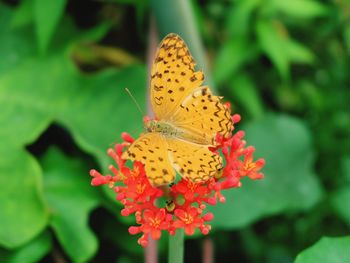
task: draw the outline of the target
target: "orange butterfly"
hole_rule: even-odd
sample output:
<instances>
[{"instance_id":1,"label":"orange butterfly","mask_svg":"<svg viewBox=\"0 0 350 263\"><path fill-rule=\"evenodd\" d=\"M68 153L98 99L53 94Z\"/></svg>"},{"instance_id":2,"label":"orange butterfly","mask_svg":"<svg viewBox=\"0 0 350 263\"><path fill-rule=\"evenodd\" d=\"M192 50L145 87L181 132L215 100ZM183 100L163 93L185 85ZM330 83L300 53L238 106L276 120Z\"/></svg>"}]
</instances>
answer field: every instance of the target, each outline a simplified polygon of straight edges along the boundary
<instances>
[{"instance_id":1,"label":"orange butterfly","mask_svg":"<svg viewBox=\"0 0 350 263\"><path fill-rule=\"evenodd\" d=\"M150 99L156 119L146 123L147 132L134 141L123 155L122 158L143 162L146 174L152 185L157 186L173 183L176 175L175 169L183 178L196 182L203 182L215 175L222 167L222 158L217 154L210 151L209 147L215 146L215 139L217 134L227 137L231 134L233 127L229 109L220 102L220 97L212 95L210 88L202 85L205 75L200 71L195 71L195 63L184 41L177 34L168 34L161 43L152 67L150 86L151 91Z\"/></svg>"}]
</instances>

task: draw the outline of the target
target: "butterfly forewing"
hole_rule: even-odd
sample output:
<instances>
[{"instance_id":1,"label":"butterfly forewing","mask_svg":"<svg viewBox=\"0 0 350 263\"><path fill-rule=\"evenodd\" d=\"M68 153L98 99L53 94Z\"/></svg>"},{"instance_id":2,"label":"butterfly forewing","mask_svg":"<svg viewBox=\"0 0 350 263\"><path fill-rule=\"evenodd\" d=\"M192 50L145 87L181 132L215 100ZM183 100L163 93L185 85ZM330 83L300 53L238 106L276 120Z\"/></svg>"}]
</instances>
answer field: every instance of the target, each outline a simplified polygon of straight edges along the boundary
<instances>
[{"instance_id":1,"label":"butterfly forewing","mask_svg":"<svg viewBox=\"0 0 350 263\"><path fill-rule=\"evenodd\" d=\"M161 43L152 67L150 86L151 94L150 98L153 110L157 118L163 120L167 120L172 117L173 113L177 109L184 98L201 85L204 79L204 74L200 71L194 71L195 63L184 41L177 34L168 34Z\"/></svg>"},{"instance_id":2,"label":"butterfly forewing","mask_svg":"<svg viewBox=\"0 0 350 263\"><path fill-rule=\"evenodd\" d=\"M183 138L196 143L207 145L215 145L215 138L218 133L225 137L229 136L233 129L233 125L230 114L230 110L221 103L219 97L213 95L208 87L202 87L197 89L184 100L177 109L172 118L172 123L178 128L185 131L183 135Z\"/></svg>"}]
</instances>

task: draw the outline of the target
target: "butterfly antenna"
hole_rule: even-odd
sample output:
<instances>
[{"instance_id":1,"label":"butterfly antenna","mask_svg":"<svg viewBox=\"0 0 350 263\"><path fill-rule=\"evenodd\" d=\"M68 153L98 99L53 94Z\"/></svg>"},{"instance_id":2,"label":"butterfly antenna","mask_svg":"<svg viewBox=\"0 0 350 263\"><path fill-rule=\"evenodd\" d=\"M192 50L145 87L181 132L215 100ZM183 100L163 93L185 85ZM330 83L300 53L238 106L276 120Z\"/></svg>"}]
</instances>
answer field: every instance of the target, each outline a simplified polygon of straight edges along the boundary
<instances>
[{"instance_id":1,"label":"butterfly antenna","mask_svg":"<svg viewBox=\"0 0 350 263\"><path fill-rule=\"evenodd\" d=\"M137 101L128 88L125 88L125 90L131 98L142 115L142 116L146 116L145 115Z\"/></svg>"}]
</instances>

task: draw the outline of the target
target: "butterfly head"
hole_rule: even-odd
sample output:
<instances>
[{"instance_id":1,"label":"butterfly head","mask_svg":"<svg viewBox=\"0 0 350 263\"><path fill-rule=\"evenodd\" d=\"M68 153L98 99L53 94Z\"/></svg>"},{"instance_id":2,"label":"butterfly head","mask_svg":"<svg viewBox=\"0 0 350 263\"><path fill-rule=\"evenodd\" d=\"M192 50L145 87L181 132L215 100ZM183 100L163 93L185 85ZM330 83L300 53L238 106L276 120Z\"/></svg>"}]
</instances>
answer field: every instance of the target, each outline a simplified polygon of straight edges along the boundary
<instances>
[{"instance_id":1,"label":"butterfly head","mask_svg":"<svg viewBox=\"0 0 350 263\"><path fill-rule=\"evenodd\" d=\"M161 128L161 124L156 120L152 119L148 116L145 116L143 120L144 122L144 126L146 131L151 132L157 131Z\"/></svg>"}]
</instances>

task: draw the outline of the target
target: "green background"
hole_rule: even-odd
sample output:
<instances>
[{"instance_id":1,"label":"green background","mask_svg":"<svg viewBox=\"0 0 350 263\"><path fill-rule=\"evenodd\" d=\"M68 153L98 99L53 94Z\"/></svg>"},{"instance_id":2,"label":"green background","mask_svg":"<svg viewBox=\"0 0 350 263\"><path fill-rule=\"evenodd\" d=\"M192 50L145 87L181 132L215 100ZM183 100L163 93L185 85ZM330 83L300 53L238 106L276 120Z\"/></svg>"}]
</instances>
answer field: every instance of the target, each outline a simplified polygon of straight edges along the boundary
<instances>
[{"instance_id":1,"label":"green background","mask_svg":"<svg viewBox=\"0 0 350 263\"><path fill-rule=\"evenodd\" d=\"M136 136L143 131L142 116L123 89L128 88L142 107L146 110L147 60L152 32L158 30L160 38L173 31L185 39L211 87L231 103L233 111L243 118L236 128L245 130L247 143L256 147L256 158L265 158L264 179L259 181L244 179L242 188L224 192L227 202L208 209L215 215L209 239L214 244L215 262L297 262L350 262L350 78L350 3L345 0L332 1L300 0L289 1L269 0L175 1L113 0L108 1L58 0L0 1L0 262L141 262L145 253L137 243L137 236L130 236L127 231L134 218L122 218L112 190L90 187L89 169L95 168L105 172L111 161L105 151L120 139L121 132L126 131ZM185 242L185 262L197 262L201 259L204 236L197 235ZM167 239L165 234L159 243L159 262L166 262Z\"/></svg>"}]
</instances>

